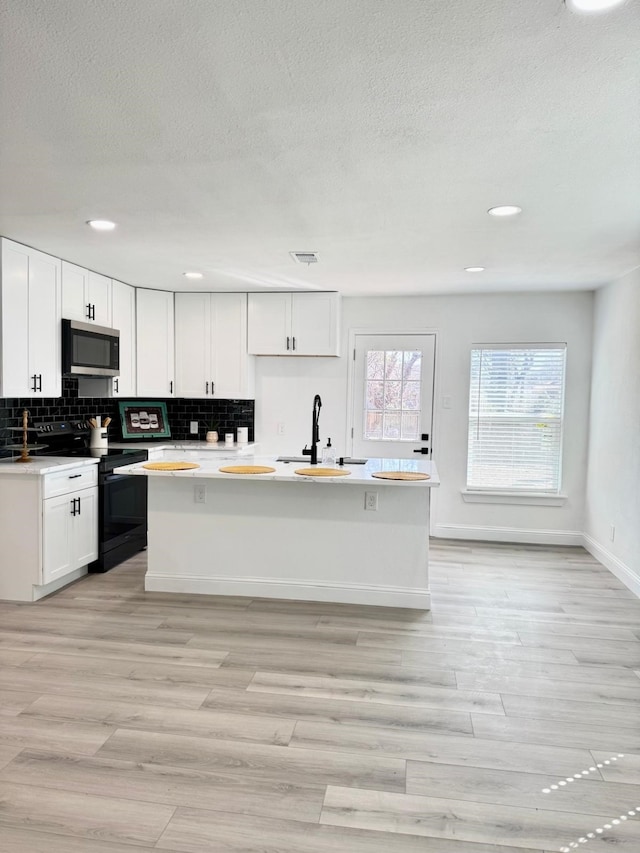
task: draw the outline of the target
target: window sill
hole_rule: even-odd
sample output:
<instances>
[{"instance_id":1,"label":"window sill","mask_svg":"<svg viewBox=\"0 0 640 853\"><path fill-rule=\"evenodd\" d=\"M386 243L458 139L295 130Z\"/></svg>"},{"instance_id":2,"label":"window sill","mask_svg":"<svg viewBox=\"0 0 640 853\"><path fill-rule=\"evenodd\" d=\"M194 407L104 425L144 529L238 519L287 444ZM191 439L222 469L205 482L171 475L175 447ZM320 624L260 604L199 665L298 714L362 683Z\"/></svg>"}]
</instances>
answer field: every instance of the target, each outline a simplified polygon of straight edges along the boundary
<instances>
[{"instance_id":1,"label":"window sill","mask_svg":"<svg viewBox=\"0 0 640 853\"><path fill-rule=\"evenodd\" d=\"M462 489L461 493L464 501L470 503L510 504L517 505L562 506L567 502L569 496L560 494L546 494L534 492L504 491L477 491Z\"/></svg>"}]
</instances>

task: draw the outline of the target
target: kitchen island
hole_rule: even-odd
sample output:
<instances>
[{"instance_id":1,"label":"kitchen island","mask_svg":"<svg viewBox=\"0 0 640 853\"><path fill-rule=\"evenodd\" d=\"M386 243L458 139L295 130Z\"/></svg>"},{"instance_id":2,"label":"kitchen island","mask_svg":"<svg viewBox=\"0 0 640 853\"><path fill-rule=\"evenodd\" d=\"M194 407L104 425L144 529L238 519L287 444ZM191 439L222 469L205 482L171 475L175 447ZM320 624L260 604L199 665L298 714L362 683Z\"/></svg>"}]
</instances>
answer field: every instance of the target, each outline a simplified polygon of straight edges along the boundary
<instances>
[{"instance_id":1,"label":"kitchen island","mask_svg":"<svg viewBox=\"0 0 640 853\"><path fill-rule=\"evenodd\" d=\"M372 459L365 465L344 465L348 475L322 478L299 476L295 471L309 466L304 463L284 463L269 457L243 457L242 462L274 468L273 472L261 474L231 474L220 472L220 467L233 462L202 455L197 458L198 468L182 471L154 471L137 464L117 469L117 473L148 477L148 567L144 588L155 591L327 601L425 609L430 607L428 569L430 490L440 484L434 463L425 459L407 460ZM388 470L428 474L430 479L407 481L376 479L374 473ZM166 458L178 459L176 451Z\"/></svg>"}]
</instances>

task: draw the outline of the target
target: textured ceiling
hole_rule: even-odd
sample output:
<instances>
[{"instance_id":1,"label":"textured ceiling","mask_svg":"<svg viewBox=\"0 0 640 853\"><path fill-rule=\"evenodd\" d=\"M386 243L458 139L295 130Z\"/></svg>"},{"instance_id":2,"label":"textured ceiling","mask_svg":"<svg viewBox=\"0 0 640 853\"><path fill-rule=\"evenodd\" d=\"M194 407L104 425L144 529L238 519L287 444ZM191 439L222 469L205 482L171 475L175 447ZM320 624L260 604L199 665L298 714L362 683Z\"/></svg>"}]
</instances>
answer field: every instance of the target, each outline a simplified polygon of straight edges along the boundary
<instances>
[{"instance_id":1,"label":"textured ceiling","mask_svg":"<svg viewBox=\"0 0 640 853\"><path fill-rule=\"evenodd\" d=\"M433 293L595 287L640 264L640 118L640 2L633 0L607 15L580 17L569 12L560 0L171 0L0 0L0 233L136 285L194 290L181 273L200 269L206 276L197 286L207 290L310 286L352 294ZM514 220L492 220L485 209L507 201L521 205L525 212ZM95 234L84 223L89 218L111 218L120 225L112 234ZM289 251L318 251L321 263L310 267L294 265ZM466 265L484 265L487 272L472 276L462 271Z\"/></svg>"}]
</instances>

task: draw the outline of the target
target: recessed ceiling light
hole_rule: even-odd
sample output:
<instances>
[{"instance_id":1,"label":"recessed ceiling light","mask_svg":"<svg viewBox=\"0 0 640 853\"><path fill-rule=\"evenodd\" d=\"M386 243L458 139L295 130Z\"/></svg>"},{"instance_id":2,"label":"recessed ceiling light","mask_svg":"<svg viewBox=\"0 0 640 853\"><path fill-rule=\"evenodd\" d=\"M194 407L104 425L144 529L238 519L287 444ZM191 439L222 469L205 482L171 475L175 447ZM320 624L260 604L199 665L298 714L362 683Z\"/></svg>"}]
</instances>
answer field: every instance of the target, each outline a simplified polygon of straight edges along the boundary
<instances>
[{"instance_id":1,"label":"recessed ceiling light","mask_svg":"<svg viewBox=\"0 0 640 853\"><path fill-rule=\"evenodd\" d=\"M627 0L566 0L566 5L573 11L584 13L595 13L607 11L625 2Z\"/></svg>"},{"instance_id":2,"label":"recessed ceiling light","mask_svg":"<svg viewBox=\"0 0 640 853\"><path fill-rule=\"evenodd\" d=\"M467 272L473 273L477 272L481 272L485 270L485 268L481 266L470 266L463 269Z\"/></svg>"},{"instance_id":3,"label":"recessed ceiling light","mask_svg":"<svg viewBox=\"0 0 640 853\"><path fill-rule=\"evenodd\" d=\"M203 277L203 273L199 272L184 272L183 275L188 278L191 279L202 279Z\"/></svg>"},{"instance_id":4,"label":"recessed ceiling light","mask_svg":"<svg viewBox=\"0 0 640 853\"><path fill-rule=\"evenodd\" d=\"M116 223L108 220L90 220L86 223L95 230L100 231L110 231L116 229Z\"/></svg>"},{"instance_id":5,"label":"recessed ceiling light","mask_svg":"<svg viewBox=\"0 0 640 853\"><path fill-rule=\"evenodd\" d=\"M522 208L516 205L501 205L490 208L487 212L491 215L497 217L507 217L516 215L522 212Z\"/></svg>"}]
</instances>

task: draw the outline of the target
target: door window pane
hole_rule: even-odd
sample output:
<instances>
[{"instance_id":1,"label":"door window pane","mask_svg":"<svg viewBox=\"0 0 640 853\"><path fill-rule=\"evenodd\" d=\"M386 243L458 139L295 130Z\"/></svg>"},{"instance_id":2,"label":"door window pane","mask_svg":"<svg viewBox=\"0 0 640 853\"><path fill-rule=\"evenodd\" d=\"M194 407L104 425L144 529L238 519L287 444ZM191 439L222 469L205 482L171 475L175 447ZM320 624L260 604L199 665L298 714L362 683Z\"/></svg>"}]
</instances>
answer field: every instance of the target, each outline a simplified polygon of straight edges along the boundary
<instances>
[{"instance_id":1,"label":"door window pane","mask_svg":"<svg viewBox=\"0 0 640 853\"><path fill-rule=\"evenodd\" d=\"M367 352L366 363L366 394L364 416L364 440L419 441L421 412L421 383L422 355L421 351L377 350Z\"/></svg>"}]
</instances>

